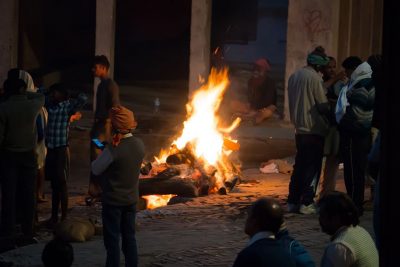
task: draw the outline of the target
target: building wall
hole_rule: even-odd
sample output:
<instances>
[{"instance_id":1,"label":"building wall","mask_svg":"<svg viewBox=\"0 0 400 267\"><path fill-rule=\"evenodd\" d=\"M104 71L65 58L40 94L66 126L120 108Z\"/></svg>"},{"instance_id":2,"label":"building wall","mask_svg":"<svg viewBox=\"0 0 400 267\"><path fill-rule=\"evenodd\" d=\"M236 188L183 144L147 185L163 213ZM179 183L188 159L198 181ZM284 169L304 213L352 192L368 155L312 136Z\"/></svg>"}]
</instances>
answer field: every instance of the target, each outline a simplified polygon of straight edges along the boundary
<instances>
[{"instance_id":1,"label":"building wall","mask_svg":"<svg viewBox=\"0 0 400 267\"><path fill-rule=\"evenodd\" d=\"M0 17L0 88L1 88L6 77L9 69L17 66L18 46L18 6L19 4L17 0L0 0L0 10L4 11Z\"/></svg>"},{"instance_id":2,"label":"building wall","mask_svg":"<svg viewBox=\"0 0 400 267\"><path fill-rule=\"evenodd\" d=\"M285 120L289 120L289 113L287 91L287 82L290 75L298 69L306 65L306 57L316 46L321 45L325 48L328 55L337 57L337 48L340 0L289 0L288 17L287 43L286 52L285 81L285 99L284 116Z\"/></svg>"}]
</instances>

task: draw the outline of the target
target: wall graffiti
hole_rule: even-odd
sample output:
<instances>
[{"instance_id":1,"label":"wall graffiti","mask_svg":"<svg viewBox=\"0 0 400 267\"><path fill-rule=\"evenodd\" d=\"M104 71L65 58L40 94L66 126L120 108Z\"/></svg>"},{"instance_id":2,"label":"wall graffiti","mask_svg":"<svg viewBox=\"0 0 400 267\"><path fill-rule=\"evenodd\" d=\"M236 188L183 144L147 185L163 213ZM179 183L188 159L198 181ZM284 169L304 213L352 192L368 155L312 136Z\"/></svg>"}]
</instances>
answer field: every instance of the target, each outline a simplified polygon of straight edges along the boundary
<instances>
[{"instance_id":1,"label":"wall graffiti","mask_svg":"<svg viewBox=\"0 0 400 267\"><path fill-rule=\"evenodd\" d=\"M305 10L303 13L303 18L304 26L307 32L307 37L310 42L314 43L318 35L324 32L330 31L330 28L323 25L323 20L322 11L320 10L315 9L313 10Z\"/></svg>"}]
</instances>

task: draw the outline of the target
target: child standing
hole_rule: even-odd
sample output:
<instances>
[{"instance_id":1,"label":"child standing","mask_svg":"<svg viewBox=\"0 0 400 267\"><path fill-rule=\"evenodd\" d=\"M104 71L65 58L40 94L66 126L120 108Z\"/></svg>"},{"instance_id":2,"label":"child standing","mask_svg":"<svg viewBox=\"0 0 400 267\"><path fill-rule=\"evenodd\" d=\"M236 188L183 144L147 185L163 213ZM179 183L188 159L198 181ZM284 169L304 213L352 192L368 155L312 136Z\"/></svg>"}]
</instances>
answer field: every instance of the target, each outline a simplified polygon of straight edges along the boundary
<instances>
[{"instance_id":1,"label":"child standing","mask_svg":"<svg viewBox=\"0 0 400 267\"><path fill-rule=\"evenodd\" d=\"M46 137L47 154L46 159L46 178L51 181L52 193L52 212L51 217L48 222L50 226L54 226L58 221L58 216L59 206L61 203L61 221L67 218L68 198L67 181L69 174L69 154L68 141L70 117L75 113L77 109L82 107L87 102L87 96L81 93L76 99L70 99L66 87L61 84L55 84L50 87L50 94L51 100L47 109L48 111L48 121Z\"/></svg>"}]
</instances>

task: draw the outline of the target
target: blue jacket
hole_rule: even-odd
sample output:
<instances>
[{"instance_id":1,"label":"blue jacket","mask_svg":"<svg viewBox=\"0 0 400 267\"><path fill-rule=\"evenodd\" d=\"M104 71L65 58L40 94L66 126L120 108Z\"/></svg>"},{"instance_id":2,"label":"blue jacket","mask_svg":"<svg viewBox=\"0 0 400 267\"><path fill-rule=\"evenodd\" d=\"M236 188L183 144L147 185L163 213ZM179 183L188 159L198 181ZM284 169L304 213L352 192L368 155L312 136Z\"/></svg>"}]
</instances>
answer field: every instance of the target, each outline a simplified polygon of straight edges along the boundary
<instances>
[{"instance_id":1,"label":"blue jacket","mask_svg":"<svg viewBox=\"0 0 400 267\"><path fill-rule=\"evenodd\" d=\"M297 267L314 267L316 266L313 260L310 255L302 245L296 240L290 236L288 230L284 229L286 230L282 230L276 235L276 239L282 242L287 251L292 258L295 262Z\"/></svg>"}]
</instances>

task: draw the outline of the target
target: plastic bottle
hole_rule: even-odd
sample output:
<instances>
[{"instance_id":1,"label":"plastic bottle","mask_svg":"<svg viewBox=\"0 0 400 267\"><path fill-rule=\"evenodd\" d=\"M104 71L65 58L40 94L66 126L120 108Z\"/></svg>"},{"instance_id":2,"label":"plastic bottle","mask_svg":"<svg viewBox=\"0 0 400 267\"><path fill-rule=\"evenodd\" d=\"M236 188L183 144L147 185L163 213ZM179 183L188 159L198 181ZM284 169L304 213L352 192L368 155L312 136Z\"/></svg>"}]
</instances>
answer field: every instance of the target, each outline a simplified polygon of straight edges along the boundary
<instances>
[{"instance_id":1,"label":"plastic bottle","mask_svg":"<svg viewBox=\"0 0 400 267\"><path fill-rule=\"evenodd\" d=\"M158 113L159 112L160 104L160 99L157 97L154 101L154 113Z\"/></svg>"}]
</instances>

